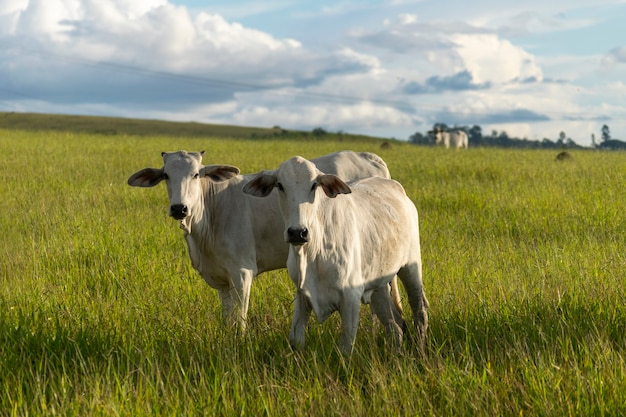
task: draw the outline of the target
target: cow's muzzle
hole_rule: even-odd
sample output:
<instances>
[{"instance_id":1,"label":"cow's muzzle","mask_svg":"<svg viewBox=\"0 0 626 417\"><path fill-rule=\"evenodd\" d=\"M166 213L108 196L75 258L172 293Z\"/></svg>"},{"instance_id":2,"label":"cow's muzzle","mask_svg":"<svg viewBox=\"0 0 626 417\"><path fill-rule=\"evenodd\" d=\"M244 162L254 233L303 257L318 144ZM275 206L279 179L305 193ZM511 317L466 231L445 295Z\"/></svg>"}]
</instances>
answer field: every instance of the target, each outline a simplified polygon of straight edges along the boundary
<instances>
[{"instance_id":1,"label":"cow's muzzle","mask_svg":"<svg viewBox=\"0 0 626 417\"><path fill-rule=\"evenodd\" d=\"M187 217L188 213L188 208L186 205L180 204L175 204L170 206L170 216L177 220L181 220Z\"/></svg>"},{"instance_id":2,"label":"cow's muzzle","mask_svg":"<svg viewBox=\"0 0 626 417\"><path fill-rule=\"evenodd\" d=\"M309 233L307 228L291 228L291 227L287 229L287 237L288 243L295 245L303 245L309 241Z\"/></svg>"}]
</instances>

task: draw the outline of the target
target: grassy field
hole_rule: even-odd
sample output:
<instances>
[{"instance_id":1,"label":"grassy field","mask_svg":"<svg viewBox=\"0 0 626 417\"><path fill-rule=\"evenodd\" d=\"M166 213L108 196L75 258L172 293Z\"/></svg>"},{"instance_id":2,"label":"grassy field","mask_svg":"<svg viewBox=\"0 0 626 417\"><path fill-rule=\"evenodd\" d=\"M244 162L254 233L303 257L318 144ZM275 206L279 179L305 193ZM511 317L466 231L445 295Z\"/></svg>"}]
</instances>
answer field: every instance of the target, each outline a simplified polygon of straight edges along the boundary
<instances>
[{"instance_id":1,"label":"grassy field","mask_svg":"<svg viewBox=\"0 0 626 417\"><path fill-rule=\"evenodd\" d=\"M291 139L305 137L310 140L326 139L326 135L316 135L311 132L286 130L277 125L272 127L253 127L187 122L174 122L158 120L135 119L115 117L69 115L9 112L0 112L0 129L19 130L34 132L48 131L81 133L114 136L134 135L144 137L185 137L202 138L211 137L249 139ZM380 142L380 138L344 133L335 135L342 140L358 140L364 142Z\"/></svg>"},{"instance_id":2,"label":"grassy field","mask_svg":"<svg viewBox=\"0 0 626 417\"><path fill-rule=\"evenodd\" d=\"M0 130L0 211L0 416L80 416L247 415L251 416L470 415L613 416L626 414L626 209L626 153L573 152L573 161L554 162L555 152L481 149L459 152L400 144L382 150L375 141L347 141L340 138L316 141L231 139L201 137L91 134L56 131ZM221 327L218 297L191 268L182 233L167 215L166 188L142 189L128 187L125 180L139 168L161 165L160 151L206 149L205 163L231 163L247 173L274 166L296 153L309 158L345 148L374 151L386 159L393 177L402 183L420 211L425 290L431 305L426 358L418 358L409 347L397 353L384 348L382 331L364 307L354 354L348 358L337 353L335 345L339 321L335 316L321 326L312 318L305 351L294 355L287 342L293 299L293 286L284 269L261 275L252 287L249 332L239 339Z\"/></svg>"}]
</instances>

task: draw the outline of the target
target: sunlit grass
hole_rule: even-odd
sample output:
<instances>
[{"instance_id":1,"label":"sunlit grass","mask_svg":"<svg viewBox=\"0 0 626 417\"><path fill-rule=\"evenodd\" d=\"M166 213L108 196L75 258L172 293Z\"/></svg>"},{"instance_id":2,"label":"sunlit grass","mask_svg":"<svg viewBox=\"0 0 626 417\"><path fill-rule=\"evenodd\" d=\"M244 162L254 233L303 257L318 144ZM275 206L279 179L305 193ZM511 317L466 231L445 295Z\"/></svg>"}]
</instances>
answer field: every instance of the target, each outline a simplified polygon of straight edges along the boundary
<instances>
[{"instance_id":1,"label":"sunlit grass","mask_svg":"<svg viewBox=\"0 0 626 417\"><path fill-rule=\"evenodd\" d=\"M459 152L397 144L391 149L380 149L371 142L271 140L233 140L210 138L108 136L52 132L1 131L0 200L0 415L271 415L618 415L626 412L626 367L625 212L626 153L572 152L574 161L554 162L554 152L482 149ZM220 308L216 293L192 270L180 229L168 216L165 188L139 189L126 186L128 175L146 166L161 166L160 151L206 149L205 163L230 163L249 173L274 166L294 154L311 157L346 148L376 152L387 161L392 175L404 185L419 210L426 293L431 303L427 358L418 358L408 345L399 352L386 349L382 332L364 307L354 354L349 359L337 353L335 345L339 320L335 316L321 326L313 319L307 333L307 350L296 354L291 351L287 340L294 289L284 269L260 275L252 290L249 333L237 338L220 324Z\"/></svg>"}]
</instances>

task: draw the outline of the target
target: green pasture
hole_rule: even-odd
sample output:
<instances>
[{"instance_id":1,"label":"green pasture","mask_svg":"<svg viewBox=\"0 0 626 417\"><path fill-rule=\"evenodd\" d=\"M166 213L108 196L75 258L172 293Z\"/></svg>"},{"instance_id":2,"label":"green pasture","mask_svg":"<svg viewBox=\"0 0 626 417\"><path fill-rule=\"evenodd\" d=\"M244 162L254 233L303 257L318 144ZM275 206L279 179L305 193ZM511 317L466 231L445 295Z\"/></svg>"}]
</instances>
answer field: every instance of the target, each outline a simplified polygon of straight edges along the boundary
<instances>
[{"instance_id":1,"label":"green pasture","mask_svg":"<svg viewBox=\"0 0 626 417\"><path fill-rule=\"evenodd\" d=\"M626 189L626 152L572 151L573 160L555 163L555 151L482 149L456 151L394 143L391 149L381 149L379 141L330 136L323 140L265 139L81 133L59 130L0 130L0 416L454 416L614 416L626 414ZM354 354L347 358L337 352L338 316L321 325L311 318L305 352L293 353L287 341L294 289L284 269L260 275L253 286L248 333L239 337L221 326L218 297L191 268L181 230L167 214L166 188L142 189L126 186L126 179L140 168L161 166L160 151L206 150L205 163L229 163L247 173L274 167L295 153L309 158L342 149L375 151L387 161L393 177L402 183L419 210L425 290L430 302L426 357L419 357L408 344L398 352L386 348L382 330L364 306Z\"/></svg>"}]
</instances>

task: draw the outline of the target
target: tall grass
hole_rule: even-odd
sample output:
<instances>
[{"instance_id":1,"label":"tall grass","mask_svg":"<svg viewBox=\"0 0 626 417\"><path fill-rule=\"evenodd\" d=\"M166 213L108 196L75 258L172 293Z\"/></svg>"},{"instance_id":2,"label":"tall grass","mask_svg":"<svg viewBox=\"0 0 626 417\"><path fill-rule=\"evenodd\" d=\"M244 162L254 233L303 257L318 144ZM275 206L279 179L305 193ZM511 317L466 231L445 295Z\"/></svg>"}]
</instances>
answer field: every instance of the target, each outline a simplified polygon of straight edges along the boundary
<instances>
[{"instance_id":1,"label":"tall grass","mask_svg":"<svg viewBox=\"0 0 626 417\"><path fill-rule=\"evenodd\" d=\"M573 152L573 161L554 162L554 152L475 149L459 152L397 144L391 149L378 149L373 142L224 140L219 138L108 136L68 133L0 130L0 195L0 415L135 416L162 415L485 415L618 415L626 413L625 211L626 153ZM305 352L292 353L287 341L294 289L284 269L260 275L252 289L249 332L237 338L220 324L220 306L216 295L191 268L180 229L168 216L165 188L137 189L126 186L126 177L145 166L161 166L160 151L206 149L205 162L237 164L245 173L273 167L294 154L311 157L346 148L375 151L387 161L393 176L403 184L419 210L426 292L431 304L426 358L418 358L409 346L396 352L385 349L382 332L364 307L354 355L345 358L335 348L339 320L336 316L321 326L312 319Z\"/></svg>"}]
</instances>

